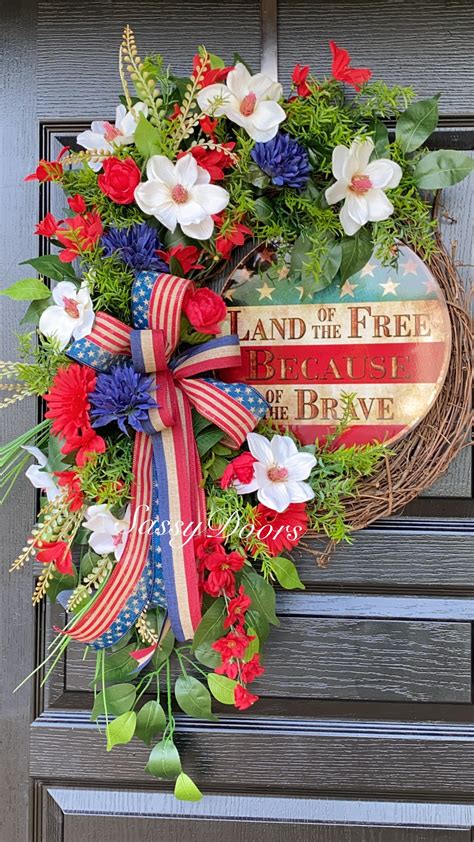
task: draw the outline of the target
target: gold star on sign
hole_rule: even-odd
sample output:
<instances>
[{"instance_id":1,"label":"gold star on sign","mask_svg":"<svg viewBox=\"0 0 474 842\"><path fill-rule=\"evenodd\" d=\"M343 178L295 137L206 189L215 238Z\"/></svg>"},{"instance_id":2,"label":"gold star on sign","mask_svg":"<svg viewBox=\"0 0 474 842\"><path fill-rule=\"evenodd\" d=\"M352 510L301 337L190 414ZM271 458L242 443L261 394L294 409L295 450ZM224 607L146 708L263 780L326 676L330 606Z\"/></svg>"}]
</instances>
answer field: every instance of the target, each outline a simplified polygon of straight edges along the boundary
<instances>
[{"instance_id":1,"label":"gold star on sign","mask_svg":"<svg viewBox=\"0 0 474 842\"><path fill-rule=\"evenodd\" d=\"M416 275L418 268L416 261L410 258L407 262L401 265L403 272L404 276L408 274L412 274Z\"/></svg>"},{"instance_id":2,"label":"gold star on sign","mask_svg":"<svg viewBox=\"0 0 474 842\"><path fill-rule=\"evenodd\" d=\"M377 265L375 264L371 264L369 261L360 271L360 277L362 278L368 276L374 277L374 271L377 267Z\"/></svg>"},{"instance_id":3,"label":"gold star on sign","mask_svg":"<svg viewBox=\"0 0 474 842\"><path fill-rule=\"evenodd\" d=\"M345 296L349 296L354 297L354 291L358 285L356 284L351 284L349 280L346 280L340 291L340 298Z\"/></svg>"},{"instance_id":4,"label":"gold star on sign","mask_svg":"<svg viewBox=\"0 0 474 842\"><path fill-rule=\"evenodd\" d=\"M274 287L269 286L265 280L264 283L260 288L256 288L259 293L259 300L263 300L265 297L272 301L272 295L274 291Z\"/></svg>"},{"instance_id":5,"label":"gold star on sign","mask_svg":"<svg viewBox=\"0 0 474 842\"><path fill-rule=\"evenodd\" d=\"M384 283L378 284L384 289L383 296L388 294L392 294L397 295L396 288L401 284L393 282L390 277L387 282L383 284Z\"/></svg>"}]
</instances>

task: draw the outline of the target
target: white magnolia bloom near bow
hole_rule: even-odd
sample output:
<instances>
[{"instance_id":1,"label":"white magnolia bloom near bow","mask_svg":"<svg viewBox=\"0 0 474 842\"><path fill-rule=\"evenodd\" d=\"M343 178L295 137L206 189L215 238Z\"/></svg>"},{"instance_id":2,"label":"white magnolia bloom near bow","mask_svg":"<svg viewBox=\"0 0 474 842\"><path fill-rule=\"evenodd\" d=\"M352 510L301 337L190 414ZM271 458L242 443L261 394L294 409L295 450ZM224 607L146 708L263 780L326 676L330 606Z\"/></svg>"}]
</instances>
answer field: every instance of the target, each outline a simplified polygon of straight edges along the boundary
<instances>
[{"instance_id":1,"label":"white magnolia bloom near bow","mask_svg":"<svg viewBox=\"0 0 474 842\"><path fill-rule=\"evenodd\" d=\"M77 137L78 144L88 150L95 150L105 153L113 153L115 147L127 145L133 143L135 131L141 114L147 117L148 109L144 103L138 101L129 112L124 105L119 105L116 109L116 117L114 126L107 121L93 121L90 129L80 133ZM98 156L89 162L89 166L96 172L102 168L102 159Z\"/></svg>"},{"instance_id":2,"label":"white magnolia bloom near bow","mask_svg":"<svg viewBox=\"0 0 474 842\"><path fill-rule=\"evenodd\" d=\"M106 504L89 506L86 512L86 519L83 523L84 527L91 531L88 541L93 551L100 555L114 554L116 560L119 561L124 549L130 525L130 506L128 506L123 518L119 519L114 516Z\"/></svg>"},{"instance_id":3,"label":"white magnolia bloom near bow","mask_svg":"<svg viewBox=\"0 0 474 842\"><path fill-rule=\"evenodd\" d=\"M237 63L234 69L228 73L226 84L216 83L203 88L198 94L197 98L200 108L206 113L216 117L224 115L229 119L245 129L250 137L257 142L267 142L276 135L279 125L287 116L277 101L283 97L282 85L262 72L252 76L242 63Z\"/></svg>"},{"instance_id":4,"label":"white magnolia bloom near bow","mask_svg":"<svg viewBox=\"0 0 474 842\"><path fill-rule=\"evenodd\" d=\"M247 485L234 480L234 485L237 491L242 494L257 491L257 497L262 504L275 511L282 512L292 503L300 503L314 498L314 493L309 484L305 482L316 463L314 455L304 452L300 452L292 439L288 436L275 435L270 442L263 436L255 433L248 433L247 440L250 451L256 460L254 464L254 477Z\"/></svg>"},{"instance_id":5,"label":"white magnolia bloom near bow","mask_svg":"<svg viewBox=\"0 0 474 842\"><path fill-rule=\"evenodd\" d=\"M24 474L30 481L34 488L41 489L46 495L49 502L55 499L63 493L57 484L53 473L43 470L47 463L47 457L38 447L30 445L25 445L21 448L36 458L37 464L30 465Z\"/></svg>"},{"instance_id":6,"label":"white magnolia bloom near bow","mask_svg":"<svg viewBox=\"0 0 474 842\"><path fill-rule=\"evenodd\" d=\"M204 240L211 237L214 227L212 215L217 214L225 208L229 201L229 194L224 188L210 183L210 176L206 169L199 166L191 153L180 158L174 165L166 156L154 155L148 160L146 171L148 180L138 185L135 191L135 201L144 212L155 217L173 233L178 223L183 233L193 239Z\"/></svg>"},{"instance_id":7,"label":"white magnolia bloom near bow","mask_svg":"<svg viewBox=\"0 0 474 842\"><path fill-rule=\"evenodd\" d=\"M64 281L58 283L52 291L52 297L55 304L47 307L40 316L39 325L39 331L47 337L56 339L59 343L61 349L65 348L72 337L79 339L88 335L91 331L94 319L94 313L87 283L83 283L79 289L71 282Z\"/></svg>"},{"instance_id":8,"label":"white magnolia bloom near bow","mask_svg":"<svg viewBox=\"0 0 474 842\"><path fill-rule=\"evenodd\" d=\"M383 158L369 162L375 145L371 139L363 141L354 141L350 148L340 145L333 150L332 161L333 173L337 181L325 191L326 200L331 205L342 200L346 200L340 211L340 220L345 233L350 237L369 221L373 222L385 220L393 213L394 207L383 191L398 186L402 175L402 170L398 164L388 159Z\"/></svg>"}]
</instances>

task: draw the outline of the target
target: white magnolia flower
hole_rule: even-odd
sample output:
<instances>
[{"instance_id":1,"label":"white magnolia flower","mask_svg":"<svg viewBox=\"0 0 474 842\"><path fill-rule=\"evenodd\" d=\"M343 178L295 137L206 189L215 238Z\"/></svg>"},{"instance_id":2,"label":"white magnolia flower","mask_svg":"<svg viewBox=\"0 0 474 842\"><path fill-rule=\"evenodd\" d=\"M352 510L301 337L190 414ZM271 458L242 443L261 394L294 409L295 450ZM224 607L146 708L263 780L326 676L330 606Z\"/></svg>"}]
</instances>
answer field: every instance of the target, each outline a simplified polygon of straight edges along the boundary
<instances>
[{"instance_id":1,"label":"white magnolia flower","mask_svg":"<svg viewBox=\"0 0 474 842\"><path fill-rule=\"evenodd\" d=\"M242 494L257 491L257 497L262 504L278 512L282 512L292 503L300 503L311 499L315 496L312 488L305 482L316 462L315 456L306 452L300 452L292 439L288 436L275 435L270 442L264 436L254 433L248 433L247 440L250 451L256 460L254 464L254 478L246 485L235 480L234 484L237 491Z\"/></svg>"},{"instance_id":2,"label":"white magnolia flower","mask_svg":"<svg viewBox=\"0 0 474 842\"><path fill-rule=\"evenodd\" d=\"M147 117L148 109L144 103L138 101L129 112L124 105L119 105L116 110L115 126L107 121L93 121L90 129L80 133L77 137L78 144L88 150L96 150L106 154L114 151L114 147L119 147L133 143L135 131L141 114ZM103 165L99 156L88 162L93 171L99 171Z\"/></svg>"},{"instance_id":3,"label":"white magnolia flower","mask_svg":"<svg viewBox=\"0 0 474 842\"><path fill-rule=\"evenodd\" d=\"M394 207L383 191L398 186L402 175L402 170L398 164L388 159L380 159L369 162L374 146L370 138L365 141L354 141L349 149L339 144L333 151L332 160L333 173L337 181L325 191L326 201L331 205L342 200L346 200L340 211L340 220L346 235L354 235L365 223L385 220L393 213Z\"/></svg>"},{"instance_id":4,"label":"white magnolia flower","mask_svg":"<svg viewBox=\"0 0 474 842\"><path fill-rule=\"evenodd\" d=\"M117 561L121 558L128 535L130 524L130 505L127 509L122 519L116 518L106 504L91 505L86 511L86 519L83 523L84 527L92 532L88 540L93 551L100 555L114 554Z\"/></svg>"},{"instance_id":5,"label":"white magnolia flower","mask_svg":"<svg viewBox=\"0 0 474 842\"><path fill-rule=\"evenodd\" d=\"M26 470L25 475L30 481L35 488L40 489L46 494L48 501L52 501L63 493L58 487L53 473L43 470L47 463L47 457L38 447L25 445L22 448L37 459L37 464L33 464Z\"/></svg>"},{"instance_id":6,"label":"white magnolia flower","mask_svg":"<svg viewBox=\"0 0 474 842\"><path fill-rule=\"evenodd\" d=\"M226 84L218 83L205 87L198 93L197 100L202 111L217 117L223 115L245 129L250 137L257 142L267 142L276 135L279 125L287 116L277 101L283 97L282 85L262 72L252 76L243 64L237 63L234 69L228 73Z\"/></svg>"},{"instance_id":7,"label":"white magnolia flower","mask_svg":"<svg viewBox=\"0 0 474 842\"><path fill-rule=\"evenodd\" d=\"M154 216L173 233L178 223L185 235L198 240L208 239L212 234L214 226L212 215L217 214L227 206L230 196L224 188L210 183L210 176L206 169L199 167L191 153L180 158L174 165L166 156L154 155L149 159L146 170L148 181L139 184L135 191L135 199L139 207L146 213Z\"/></svg>"},{"instance_id":8,"label":"white magnolia flower","mask_svg":"<svg viewBox=\"0 0 474 842\"><path fill-rule=\"evenodd\" d=\"M47 307L40 316L39 325L39 330L44 336L57 339L62 350L72 338L79 339L88 335L91 331L94 319L94 313L87 283L83 283L79 289L72 283L65 281L57 284L51 293L55 304Z\"/></svg>"}]
</instances>

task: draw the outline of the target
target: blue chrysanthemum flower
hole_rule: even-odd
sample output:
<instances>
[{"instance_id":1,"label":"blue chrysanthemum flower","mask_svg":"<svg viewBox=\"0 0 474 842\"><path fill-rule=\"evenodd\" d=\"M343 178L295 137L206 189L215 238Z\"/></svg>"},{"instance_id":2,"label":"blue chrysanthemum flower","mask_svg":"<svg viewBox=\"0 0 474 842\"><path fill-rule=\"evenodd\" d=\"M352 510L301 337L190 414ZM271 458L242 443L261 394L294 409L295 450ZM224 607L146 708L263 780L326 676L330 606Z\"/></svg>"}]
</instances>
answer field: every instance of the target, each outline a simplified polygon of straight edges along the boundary
<instances>
[{"instance_id":1,"label":"blue chrysanthemum flower","mask_svg":"<svg viewBox=\"0 0 474 842\"><path fill-rule=\"evenodd\" d=\"M302 190L306 185L310 171L310 165L306 149L288 134L279 131L272 140L264 143L257 142L251 152L252 159L271 179L273 184L281 187L286 186Z\"/></svg>"},{"instance_id":2,"label":"blue chrysanthemum flower","mask_svg":"<svg viewBox=\"0 0 474 842\"><path fill-rule=\"evenodd\" d=\"M93 427L100 427L116 421L120 429L124 434L128 435L127 424L136 431L143 431L142 423L148 419L148 411L157 406L156 402L150 394L154 379L138 372L129 364L116 365L109 373L98 373L95 389L89 396L91 407L90 414Z\"/></svg>"},{"instance_id":3,"label":"blue chrysanthemum flower","mask_svg":"<svg viewBox=\"0 0 474 842\"><path fill-rule=\"evenodd\" d=\"M158 237L156 229L144 222L135 224L127 228L120 229L111 227L102 237L101 242L105 256L117 255L127 266L136 271L148 271L168 272L169 268L167 263L156 254L156 250L164 248Z\"/></svg>"}]
</instances>

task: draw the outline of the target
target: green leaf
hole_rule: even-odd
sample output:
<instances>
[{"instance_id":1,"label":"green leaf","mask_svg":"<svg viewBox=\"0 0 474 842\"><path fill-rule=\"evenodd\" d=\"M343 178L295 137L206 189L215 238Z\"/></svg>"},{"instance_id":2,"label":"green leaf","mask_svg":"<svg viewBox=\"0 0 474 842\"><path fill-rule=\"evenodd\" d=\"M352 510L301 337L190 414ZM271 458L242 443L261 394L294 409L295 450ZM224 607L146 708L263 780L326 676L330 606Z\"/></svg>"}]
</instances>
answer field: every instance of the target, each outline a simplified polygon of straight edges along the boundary
<instances>
[{"instance_id":1,"label":"green leaf","mask_svg":"<svg viewBox=\"0 0 474 842\"><path fill-rule=\"evenodd\" d=\"M213 461L208 470L209 475L212 480L217 480L221 478L228 464L227 460L221 457L216 456Z\"/></svg>"},{"instance_id":2,"label":"green leaf","mask_svg":"<svg viewBox=\"0 0 474 842\"><path fill-rule=\"evenodd\" d=\"M223 599L219 598L214 601L208 610L204 615L194 635L192 646L192 650L198 660L206 666L214 668L221 663L221 658L219 654L212 649L212 643L222 637L224 633L225 604Z\"/></svg>"},{"instance_id":3,"label":"green leaf","mask_svg":"<svg viewBox=\"0 0 474 842\"><path fill-rule=\"evenodd\" d=\"M136 715L134 711L128 711L108 723L106 728L107 744L107 751L110 751L116 745L128 743L133 738L136 724Z\"/></svg>"},{"instance_id":4,"label":"green leaf","mask_svg":"<svg viewBox=\"0 0 474 842\"><path fill-rule=\"evenodd\" d=\"M150 745L154 737L165 730L166 726L166 715L164 710L158 701L154 700L150 700L144 705L138 713L137 717L135 733L138 738L142 740L145 744Z\"/></svg>"},{"instance_id":5,"label":"green leaf","mask_svg":"<svg viewBox=\"0 0 474 842\"><path fill-rule=\"evenodd\" d=\"M267 198L263 197L258 197L255 201L253 207L253 213L256 218L260 221L265 222L271 219L273 215L273 205Z\"/></svg>"},{"instance_id":6,"label":"green leaf","mask_svg":"<svg viewBox=\"0 0 474 842\"><path fill-rule=\"evenodd\" d=\"M158 742L152 750L146 767L146 771L158 778L169 780L175 780L181 772L181 763L179 754L173 742L168 740Z\"/></svg>"},{"instance_id":7,"label":"green leaf","mask_svg":"<svg viewBox=\"0 0 474 842\"><path fill-rule=\"evenodd\" d=\"M76 277L74 270L71 265L61 261L57 255L45 255L40 257L30 259L22 262L20 265L30 265L40 274L57 281L69 280L79 285L81 280Z\"/></svg>"},{"instance_id":8,"label":"green leaf","mask_svg":"<svg viewBox=\"0 0 474 842\"><path fill-rule=\"evenodd\" d=\"M208 53L208 56L211 68L216 69L220 69L225 67L225 63L223 59L220 57L212 53Z\"/></svg>"},{"instance_id":9,"label":"green leaf","mask_svg":"<svg viewBox=\"0 0 474 842\"><path fill-rule=\"evenodd\" d=\"M50 298L52 292L41 279L35 278L26 278L16 282L4 290L0 290L0 294L15 300L33 301Z\"/></svg>"},{"instance_id":10,"label":"green leaf","mask_svg":"<svg viewBox=\"0 0 474 842\"><path fill-rule=\"evenodd\" d=\"M65 439L55 435L51 435L48 442L48 455L46 467L49 472L51 473L64 470L67 465L64 455L62 452L62 448L65 443Z\"/></svg>"},{"instance_id":11,"label":"green leaf","mask_svg":"<svg viewBox=\"0 0 474 842\"><path fill-rule=\"evenodd\" d=\"M211 426L212 422L204 416L200 414L195 410L193 409L192 413L193 429L194 435L195 437L204 429Z\"/></svg>"},{"instance_id":12,"label":"green leaf","mask_svg":"<svg viewBox=\"0 0 474 842\"><path fill-rule=\"evenodd\" d=\"M176 799L185 801L196 802L202 799L202 794L196 785L188 775L183 772L181 772L176 780L174 791L174 795Z\"/></svg>"},{"instance_id":13,"label":"green leaf","mask_svg":"<svg viewBox=\"0 0 474 842\"><path fill-rule=\"evenodd\" d=\"M156 669L169 658L174 648L175 642L175 637L172 631L170 629L160 643L153 656L153 663Z\"/></svg>"},{"instance_id":14,"label":"green leaf","mask_svg":"<svg viewBox=\"0 0 474 842\"><path fill-rule=\"evenodd\" d=\"M459 182L472 172L474 168L474 160L461 152L456 150L437 150L427 154L416 164L414 174L417 185L420 189L432 190L451 186Z\"/></svg>"},{"instance_id":15,"label":"green leaf","mask_svg":"<svg viewBox=\"0 0 474 842\"><path fill-rule=\"evenodd\" d=\"M289 590L296 589L305 589L304 585L301 581L296 567L292 561L285 557L278 557L270 559L269 564L279 583L282 587Z\"/></svg>"},{"instance_id":16,"label":"green leaf","mask_svg":"<svg viewBox=\"0 0 474 842\"><path fill-rule=\"evenodd\" d=\"M257 612L263 615L270 624L278 626L280 624L275 612L275 592L271 584L268 582L251 567L245 567L242 572L242 582L245 586L245 591L252 601L252 609Z\"/></svg>"},{"instance_id":17,"label":"green leaf","mask_svg":"<svg viewBox=\"0 0 474 842\"><path fill-rule=\"evenodd\" d=\"M373 124L373 138L375 147L372 156L372 160L390 157L390 149L388 131L386 125L380 121L375 120Z\"/></svg>"},{"instance_id":18,"label":"green leaf","mask_svg":"<svg viewBox=\"0 0 474 842\"><path fill-rule=\"evenodd\" d=\"M106 686L114 684L116 682L120 682L129 677L137 670L137 661L130 656L130 652L136 648L133 643L124 647L119 650L105 656L105 666L104 670ZM96 685L101 683L102 678L99 675Z\"/></svg>"},{"instance_id":19,"label":"green leaf","mask_svg":"<svg viewBox=\"0 0 474 842\"><path fill-rule=\"evenodd\" d=\"M370 232L366 229L361 229L353 237L343 237L341 240L342 254L340 271L342 283L349 278L365 266L371 257L373 250L373 245Z\"/></svg>"},{"instance_id":20,"label":"green leaf","mask_svg":"<svg viewBox=\"0 0 474 842\"><path fill-rule=\"evenodd\" d=\"M321 261L321 271L320 278L314 278L314 292L318 292L331 284L340 267L342 256L342 247L340 241L332 240L328 240L327 246L327 250L324 254Z\"/></svg>"},{"instance_id":21,"label":"green leaf","mask_svg":"<svg viewBox=\"0 0 474 842\"><path fill-rule=\"evenodd\" d=\"M265 189L270 183L270 177L255 163L250 163L248 166L244 177L247 182L260 189Z\"/></svg>"},{"instance_id":22,"label":"green leaf","mask_svg":"<svg viewBox=\"0 0 474 842\"><path fill-rule=\"evenodd\" d=\"M299 274L302 272L304 260L307 253L311 250L312 246L311 242L308 237L303 234L301 234L296 240L291 252L290 267L290 272L293 274Z\"/></svg>"},{"instance_id":23,"label":"green leaf","mask_svg":"<svg viewBox=\"0 0 474 842\"><path fill-rule=\"evenodd\" d=\"M404 153L409 153L419 148L432 133L435 129L438 123L439 115L439 110L438 105L439 95L431 98L412 103L400 116L397 122L396 129L396 139L401 148Z\"/></svg>"},{"instance_id":24,"label":"green leaf","mask_svg":"<svg viewBox=\"0 0 474 842\"><path fill-rule=\"evenodd\" d=\"M170 274L174 275L178 277L183 277L184 275L182 266L179 260L174 256L172 256L169 261Z\"/></svg>"},{"instance_id":25,"label":"green leaf","mask_svg":"<svg viewBox=\"0 0 474 842\"><path fill-rule=\"evenodd\" d=\"M77 575L65 575L60 573L56 570L53 570L52 577L49 582L47 593L47 597L52 603L56 602L58 594L63 591L72 589L76 586L77 580Z\"/></svg>"},{"instance_id":26,"label":"green leaf","mask_svg":"<svg viewBox=\"0 0 474 842\"><path fill-rule=\"evenodd\" d=\"M145 161L146 161L155 154L159 154L161 150L161 143L160 134L157 128L148 121L142 113L140 116L134 137L134 141L138 151Z\"/></svg>"},{"instance_id":27,"label":"green leaf","mask_svg":"<svg viewBox=\"0 0 474 842\"><path fill-rule=\"evenodd\" d=\"M244 66L248 71L251 75L254 75L252 70L247 62L238 52L234 52L233 57L233 64L235 67L235 64L240 63L244 65Z\"/></svg>"},{"instance_id":28,"label":"green leaf","mask_svg":"<svg viewBox=\"0 0 474 842\"><path fill-rule=\"evenodd\" d=\"M265 615L250 607L247 613L247 622L255 631L259 641L259 645L265 643L269 635L270 628L269 623ZM246 656L251 649L254 642L252 642L247 649Z\"/></svg>"},{"instance_id":29,"label":"green leaf","mask_svg":"<svg viewBox=\"0 0 474 842\"><path fill-rule=\"evenodd\" d=\"M197 437L196 443L200 457L204 457L212 448L216 444L223 438L223 431L213 426L212 428L208 429Z\"/></svg>"},{"instance_id":30,"label":"green leaf","mask_svg":"<svg viewBox=\"0 0 474 842\"><path fill-rule=\"evenodd\" d=\"M132 684L124 683L110 686L105 689L105 705L104 700L104 691L100 691L97 695L95 699L91 716L91 720L96 720L99 715L105 714L107 708L107 714L117 716L123 714L131 709L136 699L136 687Z\"/></svg>"},{"instance_id":31,"label":"green leaf","mask_svg":"<svg viewBox=\"0 0 474 842\"><path fill-rule=\"evenodd\" d=\"M39 299L31 301L22 319L20 320L20 324L27 324L29 323L38 324L41 315L44 311L51 303L51 296L47 299Z\"/></svg>"},{"instance_id":32,"label":"green leaf","mask_svg":"<svg viewBox=\"0 0 474 842\"><path fill-rule=\"evenodd\" d=\"M211 708L212 701L208 690L200 681L193 677L188 675L183 675L178 677L175 684L175 697L178 704L183 711L188 715L195 718L214 721L218 718L213 715Z\"/></svg>"},{"instance_id":33,"label":"green leaf","mask_svg":"<svg viewBox=\"0 0 474 842\"><path fill-rule=\"evenodd\" d=\"M259 653L260 649L260 643L258 635L256 629L248 625L247 628L247 633L250 637L254 637L254 640L251 641L247 647L245 654L244 661L250 661L254 654Z\"/></svg>"},{"instance_id":34,"label":"green leaf","mask_svg":"<svg viewBox=\"0 0 474 842\"><path fill-rule=\"evenodd\" d=\"M215 673L209 673L207 678L209 688L215 699L223 704L230 705L234 705L234 691L238 682L223 675L219 675Z\"/></svg>"}]
</instances>

